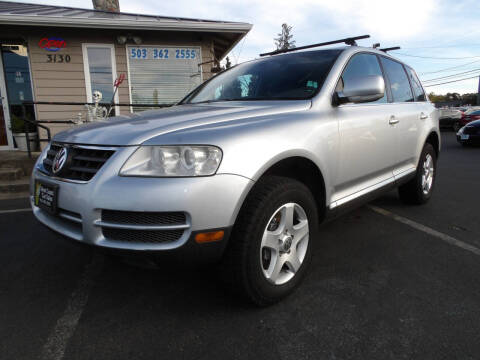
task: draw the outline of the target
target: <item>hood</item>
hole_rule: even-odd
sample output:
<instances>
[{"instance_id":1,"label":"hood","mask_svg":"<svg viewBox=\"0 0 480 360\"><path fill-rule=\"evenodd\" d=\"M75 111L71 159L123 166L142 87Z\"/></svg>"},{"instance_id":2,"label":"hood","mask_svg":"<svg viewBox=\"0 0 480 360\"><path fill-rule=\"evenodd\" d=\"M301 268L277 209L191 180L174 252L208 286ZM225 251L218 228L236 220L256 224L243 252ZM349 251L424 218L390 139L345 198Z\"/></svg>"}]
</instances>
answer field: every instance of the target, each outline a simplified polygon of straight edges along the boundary
<instances>
[{"instance_id":1,"label":"hood","mask_svg":"<svg viewBox=\"0 0 480 360\"><path fill-rule=\"evenodd\" d=\"M231 102L220 102L204 104L192 104L180 105L158 110L154 110L112 118L104 121L75 126L54 136L53 141L79 144L121 146L138 145L155 136L181 130L186 130L200 126L218 123L232 122L240 119L254 122L256 117L272 115L279 113L307 110L311 105L311 100L300 100L298 101L253 101Z\"/></svg>"}]
</instances>

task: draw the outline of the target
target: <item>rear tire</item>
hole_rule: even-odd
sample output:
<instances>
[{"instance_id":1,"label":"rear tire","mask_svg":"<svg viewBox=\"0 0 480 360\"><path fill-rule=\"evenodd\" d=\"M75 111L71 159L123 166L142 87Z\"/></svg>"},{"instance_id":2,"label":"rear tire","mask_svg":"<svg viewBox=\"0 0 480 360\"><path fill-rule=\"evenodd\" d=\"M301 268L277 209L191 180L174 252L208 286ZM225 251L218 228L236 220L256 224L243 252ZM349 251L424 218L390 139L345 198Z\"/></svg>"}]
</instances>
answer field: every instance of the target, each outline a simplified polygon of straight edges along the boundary
<instances>
[{"instance_id":1,"label":"rear tire","mask_svg":"<svg viewBox=\"0 0 480 360\"><path fill-rule=\"evenodd\" d=\"M318 230L318 214L317 207L311 192L304 184L292 179L276 176L266 176L257 183L245 201L233 229L232 236L229 242L223 262L223 266L227 280L233 290L239 293L258 306L264 306L272 304L287 296L298 286L304 277L311 259L311 243L316 237Z\"/></svg>"},{"instance_id":2,"label":"rear tire","mask_svg":"<svg viewBox=\"0 0 480 360\"><path fill-rule=\"evenodd\" d=\"M400 198L404 203L418 205L426 203L431 197L434 187L437 169L436 168L436 153L433 147L430 143L426 143L422 151L414 178L407 183L399 187L398 190Z\"/></svg>"}]
</instances>

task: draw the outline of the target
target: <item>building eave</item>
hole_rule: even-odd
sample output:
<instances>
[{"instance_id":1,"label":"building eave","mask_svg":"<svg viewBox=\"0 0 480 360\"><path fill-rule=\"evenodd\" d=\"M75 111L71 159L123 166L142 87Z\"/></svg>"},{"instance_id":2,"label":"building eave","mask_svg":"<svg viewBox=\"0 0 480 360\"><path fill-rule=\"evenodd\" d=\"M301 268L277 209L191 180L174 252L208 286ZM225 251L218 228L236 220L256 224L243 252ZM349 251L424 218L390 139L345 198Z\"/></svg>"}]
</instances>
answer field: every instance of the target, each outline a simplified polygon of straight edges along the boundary
<instances>
[{"instance_id":1,"label":"building eave","mask_svg":"<svg viewBox=\"0 0 480 360\"><path fill-rule=\"evenodd\" d=\"M48 16L41 17L37 16L21 16L0 14L0 25L44 26L49 27L88 28L106 29L139 30L174 31L183 31L190 32L194 31L209 32L220 32L239 33L244 34L249 32L253 25L246 23L216 22L210 22L188 21L183 20L179 21L171 20L134 20L108 19L102 18L98 19L86 18L71 18Z\"/></svg>"}]
</instances>

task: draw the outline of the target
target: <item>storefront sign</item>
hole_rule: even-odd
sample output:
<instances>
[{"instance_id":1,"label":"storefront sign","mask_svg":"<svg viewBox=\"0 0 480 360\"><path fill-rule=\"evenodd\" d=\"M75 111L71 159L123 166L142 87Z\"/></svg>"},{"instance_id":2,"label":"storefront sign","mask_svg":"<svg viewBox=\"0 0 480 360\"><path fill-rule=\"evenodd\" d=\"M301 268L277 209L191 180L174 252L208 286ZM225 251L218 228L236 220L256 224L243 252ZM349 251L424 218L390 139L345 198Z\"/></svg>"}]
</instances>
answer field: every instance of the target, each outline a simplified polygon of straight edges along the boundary
<instances>
[{"instance_id":1,"label":"storefront sign","mask_svg":"<svg viewBox=\"0 0 480 360\"><path fill-rule=\"evenodd\" d=\"M40 40L38 44L40 48L44 48L45 50L55 52L61 49L66 47L66 42L64 39L55 37L45 37Z\"/></svg>"}]
</instances>

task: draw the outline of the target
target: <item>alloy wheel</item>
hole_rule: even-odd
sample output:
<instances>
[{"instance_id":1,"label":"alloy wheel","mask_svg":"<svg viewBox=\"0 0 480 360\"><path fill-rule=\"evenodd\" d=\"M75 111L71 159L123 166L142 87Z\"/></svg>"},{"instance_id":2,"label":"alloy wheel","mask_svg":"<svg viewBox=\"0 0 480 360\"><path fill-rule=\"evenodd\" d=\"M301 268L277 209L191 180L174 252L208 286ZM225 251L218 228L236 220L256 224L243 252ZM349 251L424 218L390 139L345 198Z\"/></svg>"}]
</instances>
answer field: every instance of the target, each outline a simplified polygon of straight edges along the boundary
<instances>
[{"instance_id":1,"label":"alloy wheel","mask_svg":"<svg viewBox=\"0 0 480 360\"><path fill-rule=\"evenodd\" d=\"M299 205L295 203L287 203L278 208L270 219L264 231L260 248L260 261L263 274L270 283L277 285L281 285L291 280L299 270L304 260L307 251L309 239L309 228L308 219L304 209Z\"/></svg>"}]
</instances>

